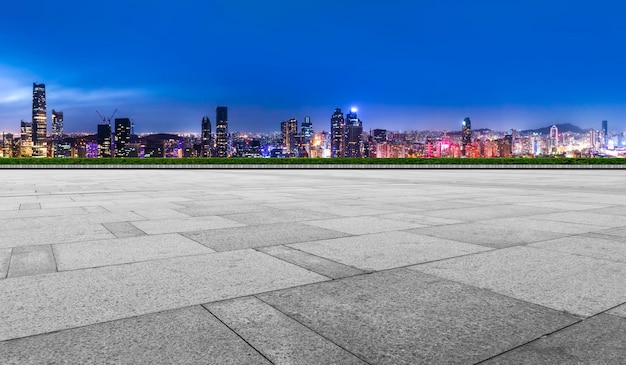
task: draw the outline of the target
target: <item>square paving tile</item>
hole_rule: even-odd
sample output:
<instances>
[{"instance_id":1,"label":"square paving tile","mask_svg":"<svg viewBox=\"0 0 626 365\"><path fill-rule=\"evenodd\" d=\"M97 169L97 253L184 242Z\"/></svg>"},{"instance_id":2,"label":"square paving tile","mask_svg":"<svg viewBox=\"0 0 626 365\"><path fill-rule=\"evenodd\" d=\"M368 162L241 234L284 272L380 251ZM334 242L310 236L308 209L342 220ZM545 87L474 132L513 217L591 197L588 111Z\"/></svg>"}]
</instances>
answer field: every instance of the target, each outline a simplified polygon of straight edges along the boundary
<instances>
[{"instance_id":1,"label":"square paving tile","mask_svg":"<svg viewBox=\"0 0 626 365\"><path fill-rule=\"evenodd\" d=\"M411 269L491 290L509 296L555 309L583 316L590 316L606 310L626 301L626 293L623 289L626 275L626 264L533 248L518 246L484 253L414 266Z\"/></svg>"},{"instance_id":2,"label":"square paving tile","mask_svg":"<svg viewBox=\"0 0 626 365\"><path fill-rule=\"evenodd\" d=\"M178 234L164 234L147 236L95 241L60 244L53 245L54 253L59 271L63 271L129 263L192 255L200 255L215 252L215 251Z\"/></svg>"},{"instance_id":3,"label":"square paving tile","mask_svg":"<svg viewBox=\"0 0 626 365\"><path fill-rule=\"evenodd\" d=\"M486 364L595 364L623 364L626 360L626 319L603 314L588 319L543 338L513 350L484 363Z\"/></svg>"},{"instance_id":4,"label":"square paving tile","mask_svg":"<svg viewBox=\"0 0 626 365\"><path fill-rule=\"evenodd\" d=\"M404 269L399 269L263 294L257 296L293 319L368 362L374 364L418 364L475 363L578 321L577 317L520 301L488 291Z\"/></svg>"},{"instance_id":5,"label":"square paving tile","mask_svg":"<svg viewBox=\"0 0 626 365\"><path fill-rule=\"evenodd\" d=\"M268 209L261 212L246 213L225 215L224 218L248 225L260 225L280 223L291 222L298 222L324 218L333 217L333 214L325 214L318 212L301 209L295 210Z\"/></svg>"},{"instance_id":6,"label":"square paving tile","mask_svg":"<svg viewBox=\"0 0 626 365\"><path fill-rule=\"evenodd\" d=\"M0 355L3 364L49 364L53 363L74 364L240 364L271 364L201 306L194 306L99 324L4 342L0 342Z\"/></svg>"},{"instance_id":7,"label":"square paving tile","mask_svg":"<svg viewBox=\"0 0 626 365\"><path fill-rule=\"evenodd\" d=\"M433 217L422 215L418 213L394 213L390 214L385 214L379 215L380 218L401 221L423 225L428 226L434 226L464 223L465 221L461 220L449 219L443 218Z\"/></svg>"},{"instance_id":8,"label":"square paving tile","mask_svg":"<svg viewBox=\"0 0 626 365\"><path fill-rule=\"evenodd\" d=\"M207 216L205 217L182 218L172 219L164 219L132 222L137 228L148 234L158 234L184 232L225 228L240 227L244 225L232 220L216 216Z\"/></svg>"},{"instance_id":9,"label":"square paving tile","mask_svg":"<svg viewBox=\"0 0 626 365\"><path fill-rule=\"evenodd\" d=\"M36 246L30 246L13 248L7 278L13 278L23 276L28 276L48 273L52 273L57 271L54 255L50 245L40 245Z\"/></svg>"},{"instance_id":10,"label":"square paving tile","mask_svg":"<svg viewBox=\"0 0 626 365\"><path fill-rule=\"evenodd\" d=\"M435 217L468 221L477 221L509 217L534 216L532 215L551 213L560 211L557 209L544 208L513 205L494 205L492 206L483 206L455 209L433 210L420 212L420 214Z\"/></svg>"},{"instance_id":11,"label":"square paving tile","mask_svg":"<svg viewBox=\"0 0 626 365\"><path fill-rule=\"evenodd\" d=\"M579 235L536 243L531 244L530 246L553 251L563 252L590 257L624 263L626 263L626 243L619 242L614 240L597 238Z\"/></svg>"},{"instance_id":12,"label":"square paving tile","mask_svg":"<svg viewBox=\"0 0 626 365\"><path fill-rule=\"evenodd\" d=\"M606 227L619 227L626 226L626 217L622 216L606 214L601 214L586 212L565 212L539 215L531 218L534 219L562 222L585 224L589 224Z\"/></svg>"},{"instance_id":13,"label":"square paving tile","mask_svg":"<svg viewBox=\"0 0 626 365\"><path fill-rule=\"evenodd\" d=\"M365 362L329 341L260 300L253 297L247 297L204 305L207 309L256 349L262 353L274 364L366 364Z\"/></svg>"},{"instance_id":14,"label":"square paving tile","mask_svg":"<svg viewBox=\"0 0 626 365\"><path fill-rule=\"evenodd\" d=\"M101 223L105 227L118 238L143 236L147 234L140 230L133 225L129 222L112 222L108 223Z\"/></svg>"},{"instance_id":15,"label":"square paving tile","mask_svg":"<svg viewBox=\"0 0 626 365\"><path fill-rule=\"evenodd\" d=\"M355 235L361 235L374 233L394 231L415 228L420 228L426 226L421 224L387 219L371 216L361 216L357 217L349 217L329 219L310 221L304 223L306 224Z\"/></svg>"},{"instance_id":16,"label":"square paving tile","mask_svg":"<svg viewBox=\"0 0 626 365\"><path fill-rule=\"evenodd\" d=\"M538 231L560 233L569 235L586 233L606 229L606 227L596 225L555 221L536 219L531 219L527 217L519 217L517 218L500 218L482 221L482 223L493 226L518 227L524 227L528 229Z\"/></svg>"},{"instance_id":17,"label":"square paving tile","mask_svg":"<svg viewBox=\"0 0 626 365\"><path fill-rule=\"evenodd\" d=\"M489 250L489 248L481 246L428 236L414 234L406 232L386 232L377 234L340 238L320 241L292 244L287 246L364 270L371 271L381 270L420 263Z\"/></svg>"},{"instance_id":18,"label":"square paving tile","mask_svg":"<svg viewBox=\"0 0 626 365\"><path fill-rule=\"evenodd\" d=\"M12 230L4 231L0 237L0 248L28 246L66 242L72 242L89 240L106 239L115 238L115 236L101 224L76 224L65 226L51 226L20 230Z\"/></svg>"},{"instance_id":19,"label":"square paving tile","mask_svg":"<svg viewBox=\"0 0 626 365\"><path fill-rule=\"evenodd\" d=\"M239 249L295 243L348 236L344 233L294 222L253 226L247 226L222 229L191 232L184 233L184 235L217 251L226 251Z\"/></svg>"}]
</instances>

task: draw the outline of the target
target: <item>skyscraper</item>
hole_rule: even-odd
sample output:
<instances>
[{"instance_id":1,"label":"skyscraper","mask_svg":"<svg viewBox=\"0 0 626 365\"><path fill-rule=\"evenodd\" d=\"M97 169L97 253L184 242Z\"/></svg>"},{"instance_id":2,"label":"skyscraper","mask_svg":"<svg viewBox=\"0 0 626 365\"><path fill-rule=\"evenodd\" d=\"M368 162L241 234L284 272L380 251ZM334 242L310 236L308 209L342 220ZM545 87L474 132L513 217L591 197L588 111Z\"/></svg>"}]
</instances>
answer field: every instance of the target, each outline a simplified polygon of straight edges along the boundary
<instances>
[{"instance_id":1,"label":"skyscraper","mask_svg":"<svg viewBox=\"0 0 626 365\"><path fill-rule=\"evenodd\" d=\"M221 106L216 107L216 157L228 157L228 112L227 107Z\"/></svg>"},{"instance_id":2,"label":"skyscraper","mask_svg":"<svg viewBox=\"0 0 626 365\"><path fill-rule=\"evenodd\" d=\"M346 143L345 141L346 150L345 157L361 158L362 156L361 150L363 142L362 139L362 135L363 129L361 120L357 116L357 109L353 107L346 117Z\"/></svg>"},{"instance_id":3,"label":"skyscraper","mask_svg":"<svg viewBox=\"0 0 626 365\"><path fill-rule=\"evenodd\" d=\"M129 157L129 147L131 136L131 122L129 118L115 118L115 157Z\"/></svg>"},{"instance_id":4,"label":"skyscraper","mask_svg":"<svg viewBox=\"0 0 626 365\"><path fill-rule=\"evenodd\" d=\"M468 151L471 145L471 121L469 117L465 117L462 123L462 132L461 155L465 157L469 156L469 151Z\"/></svg>"},{"instance_id":5,"label":"skyscraper","mask_svg":"<svg viewBox=\"0 0 626 365\"><path fill-rule=\"evenodd\" d=\"M53 157L64 157L64 154L60 146L63 138L63 111L57 111L53 109L52 112L52 130L53 152Z\"/></svg>"},{"instance_id":6,"label":"skyscraper","mask_svg":"<svg viewBox=\"0 0 626 365\"><path fill-rule=\"evenodd\" d=\"M46 97L45 84L39 84L33 83L32 114L32 138L34 147L33 150L33 156L42 157L46 157L46 146L47 124Z\"/></svg>"},{"instance_id":7,"label":"skyscraper","mask_svg":"<svg viewBox=\"0 0 626 365\"><path fill-rule=\"evenodd\" d=\"M313 129L311 121L309 116L304 117L304 121L301 126L301 135L303 136L305 144L309 144L311 141L313 133Z\"/></svg>"},{"instance_id":8,"label":"skyscraper","mask_svg":"<svg viewBox=\"0 0 626 365\"><path fill-rule=\"evenodd\" d=\"M208 116L203 116L201 124L201 141L202 139L201 148L201 157L211 157L213 150L213 139L210 120Z\"/></svg>"},{"instance_id":9,"label":"skyscraper","mask_svg":"<svg viewBox=\"0 0 626 365\"><path fill-rule=\"evenodd\" d=\"M281 133L282 143L286 150L288 155L292 155L297 154L297 146L296 141L297 129L297 119L292 118L287 121L281 123Z\"/></svg>"},{"instance_id":10,"label":"skyscraper","mask_svg":"<svg viewBox=\"0 0 626 365\"><path fill-rule=\"evenodd\" d=\"M20 124L21 137L20 140L19 157L32 157L33 153L33 124L30 122L26 122L22 120Z\"/></svg>"},{"instance_id":11,"label":"skyscraper","mask_svg":"<svg viewBox=\"0 0 626 365\"><path fill-rule=\"evenodd\" d=\"M98 157L103 157L108 158L112 156L111 151L111 126L108 124L98 124L97 133L98 153Z\"/></svg>"},{"instance_id":12,"label":"skyscraper","mask_svg":"<svg viewBox=\"0 0 626 365\"><path fill-rule=\"evenodd\" d=\"M550 129L550 151L548 152L556 152L556 148L557 148L559 144L558 137L558 127L554 124Z\"/></svg>"},{"instance_id":13,"label":"skyscraper","mask_svg":"<svg viewBox=\"0 0 626 365\"><path fill-rule=\"evenodd\" d=\"M343 114L340 108L336 108L331 118L331 157L336 158L341 157L345 157L345 122Z\"/></svg>"},{"instance_id":14,"label":"skyscraper","mask_svg":"<svg viewBox=\"0 0 626 365\"><path fill-rule=\"evenodd\" d=\"M603 145L606 149L607 148L608 140L608 122L609 121L605 120L603 121L602 122L602 131Z\"/></svg>"}]
</instances>

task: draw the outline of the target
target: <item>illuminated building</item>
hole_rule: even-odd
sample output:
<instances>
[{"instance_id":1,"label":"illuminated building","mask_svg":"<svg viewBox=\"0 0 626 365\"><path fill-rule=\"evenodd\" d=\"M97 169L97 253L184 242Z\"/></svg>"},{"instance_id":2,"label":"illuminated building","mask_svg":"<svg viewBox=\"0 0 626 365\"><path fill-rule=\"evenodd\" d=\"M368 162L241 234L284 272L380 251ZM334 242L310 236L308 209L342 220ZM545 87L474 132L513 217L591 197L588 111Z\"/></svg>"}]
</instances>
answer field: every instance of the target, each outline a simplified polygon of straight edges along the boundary
<instances>
[{"instance_id":1,"label":"illuminated building","mask_svg":"<svg viewBox=\"0 0 626 365\"><path fill-rule=\"evenodd\" d=\"M211 157L213 150L213 139L210 120L208 116L203 116L201 124L201 157Z\"/></svg>"},{"instance_id":2,"label":"illuminated building","mask_svg":"<svg viewBox=\"0 0 626 365\"><path fill-rule=\"evenodd\" d=\"M33 153L33 127L31 122L26 122L22 120L20 124L20 129L21 135L20 140L19 157L32 157Z\"/></svg>"},{"instance_id":3,"label":"illuminated building","mask_svg":"<svg viewBox=\"0 0 626 365\"><path fill-rule=\"evenodd\" d=\"M555 124L550 129L549 142L550 140L550 151L551 153L555 153L559 145L558 134L558 129Z\"/></svg>"},{"instance_id":4,"label":"illuminated building","mask_svg":"<svg viewBox=\"0 0 626 365\"><path fill-rule=\"evenodd\" d=\"M461 153L464 157L468 156L467 150L471 144L471 121L469 117L467 117L462 121L461 144Z\"/></svg>"},{"instance_id":5,"label":"illuminated building","mask_svg":"<svg viewBox=\"0 0 626 365\"><path fill-rule=\"evenodd\" d=\"M45 84L39 84L33 83L32 115L32 132L33 152L33 156L38 157L46 157L46 152L47 121L46 104L46 97Z\"/></svg>"},{"instance_id":6,"label":"illuminated building","mask_svg":"<svg viewBox=\"0 0 626 365\"><path fill-rule=\"evenodd\" d=\"M304 121L301 126L301 135L303 136L305 144L309 144L311 141L313 133L313 129L311 121L309 116L304 117Z\"/></svg>"},{"instance_id":7,"label":"illuminated building","mask_svg":"<svg viewBox=\"0 0 626 365\"><path fill-rule=\"evenodd\" d=\"M298 128L297 127L297 119L293 118L281 123L281 141L283 146L286 150L286 154L289 156L297 156L298 149L297 148L296 137Z\"/></svg>"},{"instance_id":8,"label":"illuminated building","mask_svg":"<svg viewBox=\"0 0 626 365\"><path fill-rule=\"evenodd\" d=\"M340 108L336 108L331 118L331 157L336 158L341 157L345 157L345 122L343 114Z\"/></svg>"},{"instance_id":9,"label":"illuminated building","mask_svg":"<svg viewBox=\"0 0 626 365\"><path fill-rule=\"evenodd\" d=\"M129 147L131 136L131 123L130 119L126 118L115 118L115 157L129 157Z\"/></svg>"},{"instance_id":10,"label":"illuminated building","mask_svg":"<svg viewBox=\"0 0 626 365\"><path fill-rule=\"evenodd\" d=\"M353 107L346 117L346 128L345 126L346 134L346 152L345 157L360 158L363 156L361 151L363 142L362 137L363 129L361 120L357 116L357 109Z\"/></svg>"},{"instance_id":11,"label":"illuminated building","mask_svg":"<svg viewBox=\"0 0 626 365\"><path fill-rule=\"evenodd\" d=\"M216 157L228 157L228 152L229 148L228 143L228 114L227 107L221 106L216 107Z\"/></svg>"},{"instance_id":12,"label":"illuminated building","mask_svg":"<svg viewBox=\"0 0 626 365\"><path fill-rule=\"evenodd\" d=\"M112 156L111 151L111 126L107 124L98 124L97 133L98 157L103 158L108 158Z\"/></svg>"},{"instance_id":13,"label":"illuminated building","mask_svg":"<svg viewBox=\"0 0 626 365\"><path fill-rule=\"evenodd\" d=\"M501 139L498 140L498 147L499 157L511 157L512 155L512 135L505 135L505 137Z\"/></svg>"},{"instance_id":14,"label":"illuminated building","mask_svg":"<svg viewBox=\"0 0 626 365\"><path fill-rule=\"evenodd\" d=\"M61 146L63 135L63 112L52 109L52 130L53 152L53 157L65 157L64 149Z\"/></svg>"},{"instance_id":15,"label":"illuminated building","mask_svg":"<svg viewBox=\"0 0 626 365\"><path fill-rule=\"evenodd\" d=\"M602 135L604 148L607 148L608 144L608 121L604 120L603 122L602 120Z\"/></svg>"}]
</instances>

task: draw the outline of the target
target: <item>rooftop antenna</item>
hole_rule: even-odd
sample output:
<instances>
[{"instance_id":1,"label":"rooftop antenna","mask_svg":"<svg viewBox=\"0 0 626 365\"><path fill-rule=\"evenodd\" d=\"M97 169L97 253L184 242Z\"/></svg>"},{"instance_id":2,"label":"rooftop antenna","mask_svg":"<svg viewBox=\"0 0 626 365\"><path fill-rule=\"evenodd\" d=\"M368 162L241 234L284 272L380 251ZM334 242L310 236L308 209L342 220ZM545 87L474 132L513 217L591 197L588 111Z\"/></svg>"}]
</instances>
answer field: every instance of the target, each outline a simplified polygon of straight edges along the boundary
<instances>
[{"instance_id":1,"label":"rooftop antenna","mask_svg":"<svg viewBox=\"0 0 626 365\"><path fill-rule=\"evenodd\" d=\"M100 112L96 110L96 112L99 116L102 119L103 123L108 123L109 127L111 124L111 120L114 116L116 113L118 109L115 109L115 110L109 118L105 118Z\"/></svg>"}]
</instances>

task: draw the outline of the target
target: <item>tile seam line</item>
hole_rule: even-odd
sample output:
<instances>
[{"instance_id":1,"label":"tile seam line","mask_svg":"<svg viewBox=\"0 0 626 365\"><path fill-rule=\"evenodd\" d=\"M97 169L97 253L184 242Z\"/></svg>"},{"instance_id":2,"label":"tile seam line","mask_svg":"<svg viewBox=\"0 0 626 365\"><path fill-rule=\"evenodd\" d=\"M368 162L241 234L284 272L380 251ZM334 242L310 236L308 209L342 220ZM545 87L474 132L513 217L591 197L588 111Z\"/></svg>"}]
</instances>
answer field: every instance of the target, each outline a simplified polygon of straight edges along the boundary
<instances>
[{"instance_id":1,"label":"tile seam line","mask_svg":"<svg viewBox=\"0 0 626 365\"><path fill-rule=\"evenodd\" d=\"M275 256L265 252L257 250L257 248L253 248L255 251L268 256L282 261L291 265L293 265L310 272L324 277L328 279L328 281L332 281L336 279L331 277L315 271L304 267L299 265L299 264L294 263L280 257ZM281 245L275 245L278 246L283 246Z\"/></svg>"},{"instance_id":2,"label":"tile seam line","mask_svg":"<svg viewBox=\"0 0 626 365\"><path fill-rule=\"evenodd\" d=\"M321 256L313 253L302 250L301 249L289 246L290 245L302 243L317 242L315 241L308 241L306 242L300 242L281 245L287 247L296 251L302 252L302 253L317 257L339 265L345 266L356 270L363 271L363 273L351 276L355 276L372 273L374 271L358 268L354 266L342 263L338 261ZM337 238L357 237L353 235L349 236L339 237ZM333 280L342 279L342 278L333 279ZM323 239L316 241L324 241Z\"/></svg>"},{"instance_id":3,"label":"tile seam line","mask_svg":"<svg viewBox=\"0 0 626 365\"><path fill-rule=\"evenodd\" d=\"M253 297L282 314L293 321L299 324L313 333L319 336L323 339L343 350L360 360L365 364L372 365L369 361L367 361L353 352L344 347L310 327L292 317L275 306L269 303L261 298L259 298L259 294L255 294Z\"/></svg>"}]
</instances>

